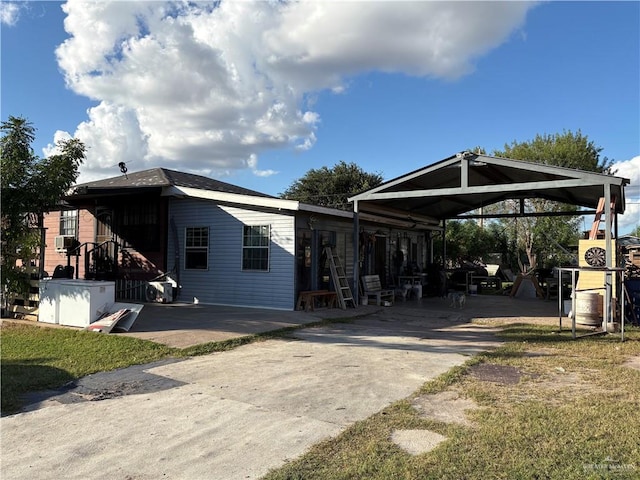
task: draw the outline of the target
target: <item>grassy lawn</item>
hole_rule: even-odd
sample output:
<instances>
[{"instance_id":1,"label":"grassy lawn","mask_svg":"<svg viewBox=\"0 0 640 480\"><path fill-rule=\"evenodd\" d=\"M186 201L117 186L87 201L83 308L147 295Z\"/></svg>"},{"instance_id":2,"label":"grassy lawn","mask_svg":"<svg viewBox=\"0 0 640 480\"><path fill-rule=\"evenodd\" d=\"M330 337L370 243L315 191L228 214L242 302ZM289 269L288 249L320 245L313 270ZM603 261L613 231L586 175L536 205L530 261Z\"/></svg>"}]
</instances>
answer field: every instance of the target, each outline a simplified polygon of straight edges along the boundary
<instances>
[{"instance_id":1,"label":"grassy lawn","mask_svg":"<svg viewBox=\"0 0 640 480\"><path fill-rule=\"evenodd\" d=\"M3 323L0 333L1 345L1 408L3 413L11 413L17 411L21 405L20 395L29 392L59 387L70 381L92 373L112 370L136 364L143 364L178 354L180 351L155 343L132 338L99 334L92 332L64 329L57 329L19 324Z\"/></svg>"},{"instance_id":2,"label":"grassy lawn","mask_svg":"<svg viewBox=\"0 0 640 480\"><path fill-rule=\"evenodd\" d=\"M574 341L569 333L557 334L551 326L514 325L505 327L503 335L509 342L499 349L479 356L428 383L411 397L392 405L375 415L350 427L337 437L316 445L304 456L269 474L265 479L483 479L640 479L640 371L622 365L631 357L640 355L640 332L637 328L630 331L626 342L621 343L618 336L584 338ZM421 416L413 405L418 399L446 391L453 391L462 398L472 399L479 407L466 413L472 425L445 423ZM432 451L415 456L408 454L391 441L392 432L406 429L426 429L448 437ZM512 383L487 381L473 374L483 365L518 373L519 380Z\"/></svg>"},{"instance_id":3,"label":"grassy lawn","mask_svg":"<svg viewBox=\"0 0 640 480\"><path fill-rule=\"evenodd\" d=\"M503 325L504 347L475 357L426 384L411 396L346 429L342 434L312 447L305 455L270 473L266 479L569 479L640 479L640 371L623 365L640 353L640 328L627 329L627 341L621 343L618 335L590 337L572 341L569 331L559 334L552 325ZM5 324L2 328L2 411L8 413L19 409L21 393L55 387L88 374L156 360L172 356L195 355L231 349L246 343L289 334L290 329L180 350L137 339L64 329L48 329L30 326ZM468 424L445 423L421 414L415 402L443 392L454 392L458 397L473 400L477 408L466 411ZM433 451L411 456L391 441L393 431L407 429L425 429L447 437ZM510 372L512 381L489 381L480 374L483 366Z\"/></svg>"}]
</instances>

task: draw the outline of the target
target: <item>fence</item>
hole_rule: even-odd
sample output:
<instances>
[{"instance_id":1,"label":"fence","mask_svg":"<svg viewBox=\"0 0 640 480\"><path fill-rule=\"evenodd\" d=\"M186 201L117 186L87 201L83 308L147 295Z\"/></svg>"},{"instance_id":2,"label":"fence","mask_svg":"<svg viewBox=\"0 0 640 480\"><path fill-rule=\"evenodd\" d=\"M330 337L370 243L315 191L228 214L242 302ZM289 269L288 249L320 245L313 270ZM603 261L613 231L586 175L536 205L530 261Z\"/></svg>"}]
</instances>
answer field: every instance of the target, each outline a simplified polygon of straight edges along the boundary
<instances>
[{"instance_id":1,"label":"fence","mask_svg":"<svg viewBox=\"0 0 640 480\"><path fill-rule=\"evenodd\" d=\"M120 279L116 281L116 299L120 301L132 301L145 302L147 299L147 292L148 282L141 280L134 280Z\"/></svg>"}]
</instances>

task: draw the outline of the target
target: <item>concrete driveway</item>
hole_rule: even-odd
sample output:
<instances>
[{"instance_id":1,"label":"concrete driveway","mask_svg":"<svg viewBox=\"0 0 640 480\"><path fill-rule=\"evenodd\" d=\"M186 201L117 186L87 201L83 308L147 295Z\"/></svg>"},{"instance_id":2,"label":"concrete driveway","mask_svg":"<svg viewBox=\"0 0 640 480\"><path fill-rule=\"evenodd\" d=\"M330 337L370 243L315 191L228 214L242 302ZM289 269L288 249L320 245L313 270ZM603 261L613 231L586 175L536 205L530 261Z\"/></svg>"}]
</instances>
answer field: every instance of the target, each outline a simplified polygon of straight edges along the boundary
<instances>
[{"instance_id":1,"label":"concrete driveway","mask_svg":"<svg viewBox=\"0 0 640 480\"><path fill-rule=\"evenodd\" d=\"M369 315L351 322L297 331L292 338L254 343L226 352L176 361L166 361L85 377L75 388L33 406L31 411L2 418L2 479L187 479L254 479L300 455L317 442L336 435L355 422L416 391L423 383L465 361L470 356L498 345L491 328L472 325L466 321L480 311L471 298L464 311L450 309L442 300L436 299L413 308L408 305L385 308L368 307ZM545 302L533 301L524 308L530 312Z\"/></svg>"}]
</instances>

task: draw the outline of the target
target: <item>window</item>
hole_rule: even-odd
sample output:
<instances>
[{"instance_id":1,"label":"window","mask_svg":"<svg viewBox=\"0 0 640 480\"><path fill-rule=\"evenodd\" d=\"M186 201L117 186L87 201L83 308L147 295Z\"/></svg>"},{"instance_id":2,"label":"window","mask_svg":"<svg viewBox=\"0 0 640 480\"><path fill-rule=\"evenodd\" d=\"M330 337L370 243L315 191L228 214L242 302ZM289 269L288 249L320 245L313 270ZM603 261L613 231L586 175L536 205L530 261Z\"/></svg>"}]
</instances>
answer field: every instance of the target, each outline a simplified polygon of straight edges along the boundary
<instances>
[{"instance_id":1,"label":"window","mask_svg":"<svg viewBox=\"0 0 640 480\"><path fill-rule=\"evenodd\" d=\"M185 269L208 269L209 232L208 227L187 227L186 230L185 253Z\"/></svg>"},{"instance_id":2,"label":"window","mask_svg":"<svg viewBox=\"0 0 640 480\"><path fill-rule=\"evenodd\" d=\"M138 199L133 200L129 203L124 205L121 212L118 233L125 247L148 251L158 251L160 247L159 218L159 211L158 206L155 202Z\"/></svg>"},{"instance_id":3,"label":"window","mask_svg":"<svg viewBox=\"0 0 640 480\"><path fill-rule=\"evenodd\" d=\"M67 235L76 237L77 231L78 210L66 210L61 212L60 221L60 235Z\"/></svg>"},{"instance_id":4,"label":"window","mask_svg":"<svg viewBox=\"0 0 640 480\"><path fill-rule=\"evenodd\" d=\"M243 242L242 265L242 270L268 271L269 267L269 254L270 232L270 228L267 224L266 226L243 226Z\"/></svg>"}]
</instances>

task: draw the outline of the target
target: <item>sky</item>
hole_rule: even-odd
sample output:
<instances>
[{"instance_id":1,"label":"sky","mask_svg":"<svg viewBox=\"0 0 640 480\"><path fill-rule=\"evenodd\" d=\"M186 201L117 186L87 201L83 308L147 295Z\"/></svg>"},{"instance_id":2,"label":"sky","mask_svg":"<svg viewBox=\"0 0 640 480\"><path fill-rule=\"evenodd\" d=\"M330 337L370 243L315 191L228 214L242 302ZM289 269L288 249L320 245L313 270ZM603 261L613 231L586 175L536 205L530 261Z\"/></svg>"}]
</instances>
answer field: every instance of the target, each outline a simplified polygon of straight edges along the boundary
<instances>
[{"instance_id":1,"label":"sky","mask_svg":"<svg viewBox=\"0 0 640 480\"><path fill-rule=\"evenodd\" d=\"M87 157L80 170L79 183L119 175L118 163L125 162L129 171L163 167L204 175L267 194L278 195L308 171L345 161L388 180L434 163L461 151L481 147L490 154L513 142L529 141L540 135L579 131L602 149L601 156L614 161L616 175L632 180L626 189L627 211L618 219L621 234L640 224L640 2L409 1L311 1L289 2L239 0L212 2L114 1L14 2L2 0L0 7L1 33L1 118L25 117L37 128L34 150L41 158L55 152L56 142L75 136L87 146Z\"/></svg>"}]
</instances>

